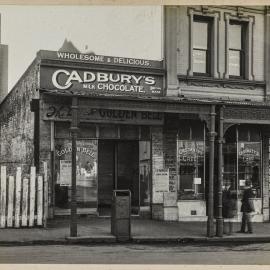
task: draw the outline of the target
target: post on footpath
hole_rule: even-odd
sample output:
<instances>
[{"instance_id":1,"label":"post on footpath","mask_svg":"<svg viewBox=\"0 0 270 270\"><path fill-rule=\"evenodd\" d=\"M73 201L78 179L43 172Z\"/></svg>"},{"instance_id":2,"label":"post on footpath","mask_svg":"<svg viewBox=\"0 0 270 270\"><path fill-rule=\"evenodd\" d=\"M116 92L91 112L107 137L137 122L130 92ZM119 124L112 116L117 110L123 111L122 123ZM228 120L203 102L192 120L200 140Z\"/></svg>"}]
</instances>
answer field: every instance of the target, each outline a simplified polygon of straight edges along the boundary
<instances>
[{"instance_id":1,"label":"post on footpath","mask_svg":"<svg viewBox=\"0 0 270 270\"><path fill-rule=\"evenodd\" d=\"M72 179L71 200L71 209L70 230L70 236L72 237L76 237L77 235L77 210L76 189L76 154L77 148L76 141L77 143L78 125L78 98L76 97L72 97L72 104L71 108L72 114L72 120L70 130L71 134L72 146Z\"/></svg>"},{"instance_id":2,"label":"post on footpath","mask_svg":"<svg viewBox=\"0 0 270 270\"><path fill-rule=\"evenodd\" d=\"M207 231L207 236L209 237L213 237L214 235L214 153L215 135L216 137L215 128L215 114L216 116L215 109L215 105L211 105L210 120L209 144L210 149L209 152L209 185L208 190L209 188L208 195L208 210Z\"/></svg>"},{"instance_id":3,"label":"post on footpath","mask_svg":"<svg viewBox=\"0 0 270 270\"><path fill-rule=\"evenodd\" d=\"M223 128L224 122L224 106L221 106L219 112L219 124L218 137L219 135L218 142L218 211L216 221L216 236L221 237L223 236L223 224L222 205L222 196L223 176L223 144L224 138L223 140L224 134L224 126Z\"/></svg>"}]
</instances>

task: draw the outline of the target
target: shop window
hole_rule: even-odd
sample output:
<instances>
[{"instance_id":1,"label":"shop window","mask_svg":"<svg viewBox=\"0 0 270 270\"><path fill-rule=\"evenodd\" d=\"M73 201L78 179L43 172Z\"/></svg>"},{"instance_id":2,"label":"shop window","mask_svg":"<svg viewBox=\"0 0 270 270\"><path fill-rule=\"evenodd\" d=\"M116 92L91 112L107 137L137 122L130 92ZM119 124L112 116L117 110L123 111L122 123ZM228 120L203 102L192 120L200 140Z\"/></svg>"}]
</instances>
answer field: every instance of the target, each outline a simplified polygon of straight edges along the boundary
<instances>
[{"instance_id":1,"label":"shop window","mask_svg":"<svg viewBox=\"0 0 270 270\"><path fill-rule=\"evenodd\" d=\"M192 125L180 125L182 126L178 133L177 148L178 177L178 198L181 200L185 200L204 199L205 181L205 129L203 124L197 122Z\"/></svg>"},{"instance_id":2,"label":"shop window","mask_svg":"<svg viewBox=\"0 0 270 270\"><path fill-rule=\"evenodd\" d=\"M245 28L246 30L245 24L237 22L238 21L230 21L229 30L229 76L232 77L244 77L245 57L245 32L246 34Z\"/></svg>"},{"instance_id":3,"label":"shop window","mask_svg":"<svg viewBox=\"0 0 270 270\"><path fill-rule=\"evenodd\" d=\"M231 129L231 131L226 133L225 138L226 142L223 147L224 159L224 185L230 185L234 189L240 191L237 193L241 194L245 186L245 180L251 180L256 197L261 197L261 146L262 148L260 131L257 127L253 126L245 125L241 125ZM236 135L236 141L232 143L229 137L234 131Z\"/></svg>"},{"instance_id":4,"label":"shop window","mask_svg":"<svg viewBox=\"0 0 270 270\"><path fill-rule=\"evenodd\" d=\"M77 202L78 208L83 208L94 209L96 212L97 204L97 144L98 146L97 140L78 140L77 143L76 164ZM55 199L56 211L60 209L69 209L71 202L71 141L67 139L57 139L55 143L55 164L56 178L55 189Z\"/></svg>"},{"instance_id":5,"label":"shop window","mask_svg":"<svg viewBox=\"0 0 270 270\"><path fill-rule=\"evenodd\" d=\"M196 75L210 75L210 58L211 54L210 52L211 48L210 31L211 25L211 21L207 20L203 17L199 17L195 16L194 18L193 27L193 74Z\"/></svg>"}]
</instances>

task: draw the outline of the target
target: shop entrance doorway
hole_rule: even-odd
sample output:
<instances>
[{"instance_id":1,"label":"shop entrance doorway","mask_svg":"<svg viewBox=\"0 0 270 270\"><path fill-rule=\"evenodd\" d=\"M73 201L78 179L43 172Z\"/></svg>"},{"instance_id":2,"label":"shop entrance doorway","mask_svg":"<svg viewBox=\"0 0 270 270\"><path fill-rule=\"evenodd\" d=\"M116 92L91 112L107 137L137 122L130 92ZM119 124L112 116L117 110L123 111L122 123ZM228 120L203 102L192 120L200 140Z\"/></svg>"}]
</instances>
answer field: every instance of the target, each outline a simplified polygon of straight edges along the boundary
<instances>
[{"instance_id":1,"label":"shop entrance doorway","mask_svg":"<svg viewBox=\"0 0 270 270\"><path fill-rule=\"evenodd\" d=\"M139 200L140 196L139 186L139 142L137 141L104 140L100 140L98 147L98 212L100 216L107 216L111 214L111 208L112 194L114 189L129 189L131 192L131 202L132 214L136 215L139 214L139 210L140 204Z\"/></svg>"}]
</instances>

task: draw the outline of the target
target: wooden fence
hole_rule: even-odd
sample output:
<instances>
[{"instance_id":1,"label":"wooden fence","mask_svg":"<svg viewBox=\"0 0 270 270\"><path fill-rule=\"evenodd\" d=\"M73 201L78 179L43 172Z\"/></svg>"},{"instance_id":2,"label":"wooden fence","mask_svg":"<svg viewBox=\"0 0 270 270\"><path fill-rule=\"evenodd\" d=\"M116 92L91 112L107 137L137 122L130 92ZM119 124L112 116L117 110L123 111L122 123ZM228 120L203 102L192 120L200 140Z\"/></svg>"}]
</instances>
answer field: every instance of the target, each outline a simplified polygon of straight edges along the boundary
<instances>
[{"instance_id":1,"label":"wooden fence","mask_svg":"<svg viewBox=\"0 0 270 270\"><path fill-rule=\"evenodd\" d=\"M13 227L17 228L22 227L46 226L47 215L48 211L48 193L47 170L47 166L44 162L44 175L36 175L36 167L31 167L30 175L22 176L21 168L18 166L15 176L11 175L7 176L6 170L6 166L1 166L0 183L0 228Z\"/></svg>"}]
</instances>

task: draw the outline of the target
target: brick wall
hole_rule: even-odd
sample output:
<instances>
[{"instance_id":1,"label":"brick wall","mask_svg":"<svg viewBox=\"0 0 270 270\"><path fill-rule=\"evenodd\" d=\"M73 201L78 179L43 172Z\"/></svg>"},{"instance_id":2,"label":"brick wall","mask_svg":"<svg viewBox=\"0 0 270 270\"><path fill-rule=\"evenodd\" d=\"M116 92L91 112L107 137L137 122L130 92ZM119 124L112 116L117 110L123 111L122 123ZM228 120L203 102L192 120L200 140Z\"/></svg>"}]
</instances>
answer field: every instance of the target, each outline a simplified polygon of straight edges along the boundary
<instances>
[{"instance_id":1,"label":"brick wall","mask_svg":"<svg viewBox=\"0 0 270 270\"><path fill-rule=\"evenodd\" d=\"M13 170L18 166L22 166L24 172L28 173L29 166L33 164L33 139L34 119L34 115L30 110L30 102L35 95L38 84L38 68L39 70L36 59L23 75L1 104L0 109L1 120L0 125L0 141L1 165L7 165L9 170Z\"/></svg>"}]
</instances>

